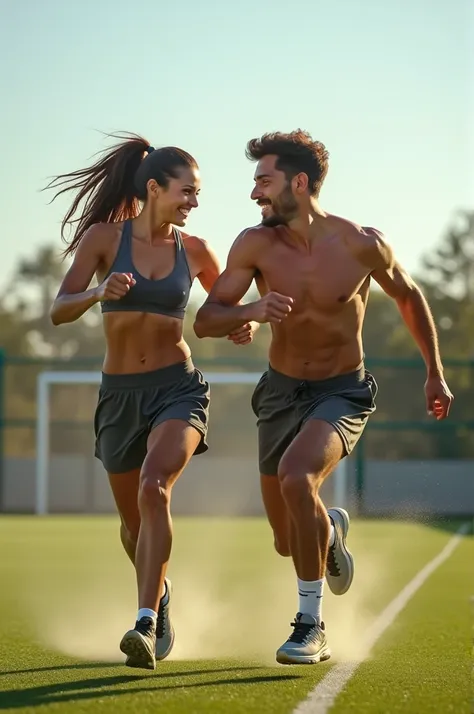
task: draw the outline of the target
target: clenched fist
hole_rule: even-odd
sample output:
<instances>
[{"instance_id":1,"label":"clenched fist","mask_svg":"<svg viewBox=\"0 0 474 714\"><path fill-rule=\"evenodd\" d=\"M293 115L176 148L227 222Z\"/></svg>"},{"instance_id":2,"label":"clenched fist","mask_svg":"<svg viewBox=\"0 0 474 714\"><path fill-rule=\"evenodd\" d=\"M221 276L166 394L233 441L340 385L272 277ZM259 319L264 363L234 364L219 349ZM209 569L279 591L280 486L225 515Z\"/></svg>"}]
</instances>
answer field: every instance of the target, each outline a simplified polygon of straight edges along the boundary
<instances>
[{"instance_id":1,"label":"clenched fist","mask_svg":"<svg viewBox=\"0 0 474 714\"><path fill-rule=\"evenodd\" d=\"M425 383L425 391L427 410L428 414L434 416L439 421L448 417L454 397L442 376L430 376Z\"/></svg>"},{"instance_id":2,"label":"clenched fist","mask_svg":"<svg viewBox=\"0 0 474 714\"><path fill-rule=\"evenodd\" d=\"M270 292L257 301L248 305L250 320L260 323L279 323L290 314L294 302L292 298L287 296L282 295L276 292Z\"/></svg>"},{"instance_id":3,"label":"clenched fist","mask_svg":"<svg viewBox=\"0 0 474 714\"><path fill-rule=\"evenodd\" d=\"M254 334L260 326L258 322L253 322L247 323L239 328L237 328L228 335L227 339L231 341L237 345L243 345L250 344L253 340L253 336Z\"/></svg>"},{"instance_id":4,"label":"clenched fist","mask_svg":"<svg viewBox=\"0 0 474 714\"><path fill-rule=\"evenodd\" d=\"M111 300L118 300L120 299L129 292L130 288L134 286L136 282L131 273L112 273L98 286L97 293L100 302Z\"/></svg>"}]
</instances>

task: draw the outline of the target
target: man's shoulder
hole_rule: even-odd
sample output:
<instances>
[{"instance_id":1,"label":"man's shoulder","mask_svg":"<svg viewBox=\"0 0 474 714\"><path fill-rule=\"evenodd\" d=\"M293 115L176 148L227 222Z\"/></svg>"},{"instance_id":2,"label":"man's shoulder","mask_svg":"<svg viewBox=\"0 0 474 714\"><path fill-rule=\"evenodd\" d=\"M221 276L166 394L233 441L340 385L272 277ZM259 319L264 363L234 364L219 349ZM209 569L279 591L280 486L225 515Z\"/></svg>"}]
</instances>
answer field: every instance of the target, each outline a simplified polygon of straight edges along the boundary
<instances>
[{"instance_id":1,"label":"man's shoulder","mask_svg":"<svg viewBox=\"0 0 474 714\"><path fill-rule=\"evenodd\" d=\"M380 240L384 240L385 237L382 231L374 227L364 226L352 220L338 216L331 216L340 233L353 241L368 245Z\"/></svg>"},{"instance_id":2,"label":"man's shoulder","mask_svg":"<svg viewBox=\"0 0 474 714\"><path fill-rule=\"evenodd\" d=\"M227 262L227 268L244 266L258 269L261 257L266 251L270 244L269 242L272 234L272 230L264 226L259 225L248 227L241 231L233 243L230 249Z\"/></svg>"},{"instance_id":3,"label":"man's shoulder","mask_svg":"<svg viewBox=\"0 0 474 714\"><path fill-rule=\"evenodd\" d=\"M388 264L391 260L391 249L383 232L379 229L372 226L362 225L352 220L340 217L332 216L337 227L337 231L346 247L355 259L368 270L369 273L382 264Z\"/></svg>"},{"instance_id":4,"label":"man's shoulder","mask_svg":"<svg viewBox=\"0 0 474 714\"><path fill-rule=\"evenodd\" d=\"M338 218L340 229L340 233L350 250L356 255L361 257L373 255L385 249L386 245L386 238L384 234L380 229L370 226L363 226L351 220L343 218Z\"/></svg>"},{"instance_id":5,"label":"man's shoulder","mask_svg":"<svg viewBox=\"0 0 474 714\"><path fill-rule=\"evenodd\" d=\"M259 224L259 225L248 227L241 231L235 240L232 247L239 250L246 249L253 250L257 248L261 248L264 244L268 243L274 236L274 229Z\"/></svg>"},{"instance_id":6,"label":"man's shoulder","mask_svg":"<svg viewBox=\"0 0 474 714\"><path fill-rule=\"evenodd\" d=\"M262 224L256 224L258 225L251 226L244 229L238 234L237 240L246 238L248 240L252 238L267 239L271 237L274 233L275 229L265 226Z\"/></svg>"}]
</instances>

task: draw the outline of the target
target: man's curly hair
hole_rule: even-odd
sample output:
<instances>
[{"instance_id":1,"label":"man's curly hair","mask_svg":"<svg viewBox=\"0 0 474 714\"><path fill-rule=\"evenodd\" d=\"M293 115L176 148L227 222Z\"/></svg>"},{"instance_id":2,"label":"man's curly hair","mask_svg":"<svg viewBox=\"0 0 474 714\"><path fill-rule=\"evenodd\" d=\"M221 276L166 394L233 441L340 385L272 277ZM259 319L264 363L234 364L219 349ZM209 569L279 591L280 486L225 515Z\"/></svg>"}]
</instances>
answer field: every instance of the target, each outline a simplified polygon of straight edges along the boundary
<instances>
[{"instance_id":1,"label":"man's curly hair","mask_svg":"<svg viewBox=\"0 0 474 714\"><path fill-rule=\"evenodd\" d=\"M323 183L328 171L328 165L329 153L323 143L313 140L308 132L299 129L290 133L272 132L251 140L247 143L246 155L249 160L257 161L267 155L274 155L278 157L276 164L277 169L284 172L289 181L299 173L305 173L308 177L308 187L311 195L318 197Z\"/></svg>"}]
</instances>

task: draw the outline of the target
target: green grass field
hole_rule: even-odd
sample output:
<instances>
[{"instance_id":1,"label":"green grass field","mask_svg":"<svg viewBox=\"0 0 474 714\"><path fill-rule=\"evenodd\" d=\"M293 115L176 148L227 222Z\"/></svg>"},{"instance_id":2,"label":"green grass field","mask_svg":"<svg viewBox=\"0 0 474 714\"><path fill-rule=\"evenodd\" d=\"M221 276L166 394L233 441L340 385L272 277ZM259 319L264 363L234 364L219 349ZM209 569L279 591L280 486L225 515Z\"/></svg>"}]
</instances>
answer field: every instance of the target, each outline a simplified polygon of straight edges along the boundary
<instances>
[{"instance_id":1,"label":"green grass field","mask_svg":"<svg viewBox=\"0 0 474 714\"><path fill-rule=\"evenodd\" d=\"M338 599L326 591L324 612L333 658L326 664L302 667L277 665L273 657L278 646L287 638L297 605L296 586L290 562L274 554L267 524L260 519L176 519L173 558L169 574L175 587L172 612L178 638L171 656L153 672L126 669L117 645L124 631L133 625L136 611L134 571L119 546L117 518L82 517L58 518L1 517L0 522L0 710L20 712L97 713L237 714L290 714L337 662L361 657L363 635L379 613L422 568L443 549L460 523L420 524L385 521L353 521L350 546L356 558L356 576L350 593ZM446 562L422 586L377 643L370 658L362 663L330 711L336 714L424 714L430 712L466 714L471 711L470 688L472 669L472 607L470 599L474 594L474 538L467 535Z\"/></svg>"}]
</instances>

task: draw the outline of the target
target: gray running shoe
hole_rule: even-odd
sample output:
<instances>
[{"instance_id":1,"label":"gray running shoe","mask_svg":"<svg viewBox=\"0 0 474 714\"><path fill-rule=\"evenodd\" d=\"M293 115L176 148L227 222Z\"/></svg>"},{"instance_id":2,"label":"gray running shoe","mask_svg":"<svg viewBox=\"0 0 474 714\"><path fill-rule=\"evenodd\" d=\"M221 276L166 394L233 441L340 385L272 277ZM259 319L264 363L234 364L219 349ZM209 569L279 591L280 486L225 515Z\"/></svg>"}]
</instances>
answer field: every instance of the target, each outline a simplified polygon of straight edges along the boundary
<instances>
[{"instance_id":1,"label":"gray running shoe","mask_svg":"<svg viewBox=\"0 0 474 714\"><path fill-rule=\"evenodd\" d=\"M170 607L172 592L172 585L170 579L165 579L166 590L165 594L160 602L157 618L156 629L156 645L155 654L157 662L163 660L170 654L173 647L175 638L175 632L170 617ZM167 598L165 605L162 601Z\"/></svg>"},{"instance_id":2,"label":"gray running shoe","mask_svg":"<svg viewBox=\"0 0 474 714\"><path fill-rule=\"evenodd\" d=\"M329 548L326 569L326 579L331 592L336 595L343 595L348 591L352 583L354 575L354 564L353 557L346 545L346 540L349 528L350 521L348 513L343 508L332 508L328 510L328 515L331 521L334 526L335 536L334 544Z\"/></svg>"},{"instance_id":3,"label":"gray running shoe","mask_svg":"<svg viewBox=\"0 0 474 714\"><path fill-rule=\"evenodd\" d=\"M155 624L153 619L149 617L142 617L136 624L134 629L128 631L124 636L120 644L121 651L127 655L125 665L131 667L149 669L154 670L156 665L155 654L155 643L156 639Z\"/></svg>"},{"instance_id":4,"label":"gray running shoe","mask_svg":"<svg viewBox=\"0 0 474 714\"><path fill-rule=\"evenodd\" d=\"M331 655L327 642L324 623L318 625L316 619L312 616L307 614L297 613L295 620L291 625L294 629L287 641L278 649L276 656L276 660L281 664L315 664L329 659Z\"/></svg>"}]
</instances>

